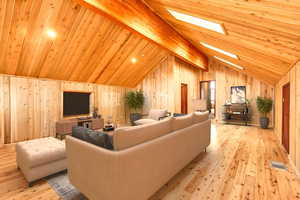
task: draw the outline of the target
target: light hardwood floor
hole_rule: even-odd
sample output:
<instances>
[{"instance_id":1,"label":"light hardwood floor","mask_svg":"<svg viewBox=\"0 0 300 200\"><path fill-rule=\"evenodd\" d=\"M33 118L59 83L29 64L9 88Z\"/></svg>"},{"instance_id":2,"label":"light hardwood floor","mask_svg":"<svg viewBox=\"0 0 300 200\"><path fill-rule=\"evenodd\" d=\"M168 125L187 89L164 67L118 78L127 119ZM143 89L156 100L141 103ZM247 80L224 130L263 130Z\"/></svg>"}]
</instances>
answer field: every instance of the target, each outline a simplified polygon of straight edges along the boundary
<instances>
[{"instance_id":1,"label":"light hardwood floor","mask_svg":"<svg viewBox=\"0 0 300 200\"><path fill-rule=\"evenodd\" d=\"M205 153L200 154L196 159L177 175L165 186L152 197L151 200L197 200L208 199L212 200L229 199L242 199L255 200L253 199L289 200L300 199L300 181L289 162L287 155L279 143L272 130L264 130L254 127L243 127L227 125L212 125L212 143ZM10 145L0 149L0 200L5 199L25 200L26 199L60 199L46 182L41 181L31 188L28 188L22 174L16 168L14 146ZM270 160L278 161L287 164L288 171L276 169L270 167Z\"/></svg>"}]
</instances>

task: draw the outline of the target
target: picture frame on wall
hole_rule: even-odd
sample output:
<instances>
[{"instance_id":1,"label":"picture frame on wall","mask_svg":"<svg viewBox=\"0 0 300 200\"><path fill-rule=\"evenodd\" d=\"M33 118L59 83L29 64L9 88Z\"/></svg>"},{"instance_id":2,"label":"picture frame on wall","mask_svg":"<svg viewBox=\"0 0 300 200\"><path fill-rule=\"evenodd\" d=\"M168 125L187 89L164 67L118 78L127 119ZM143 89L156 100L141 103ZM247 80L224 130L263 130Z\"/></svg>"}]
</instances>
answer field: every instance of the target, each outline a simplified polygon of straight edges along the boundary
<instances>
[{"instance_id":1,"label":"picture frame on wall","mask_svg":"<svg viewBox=\"0 0 300 200\"><path fill-rule=\"evenodd\" d=\"M246 102L246 86L232 86L231 89L231 103L234 104L245 104Z\"/></svg>"}]
</instances>

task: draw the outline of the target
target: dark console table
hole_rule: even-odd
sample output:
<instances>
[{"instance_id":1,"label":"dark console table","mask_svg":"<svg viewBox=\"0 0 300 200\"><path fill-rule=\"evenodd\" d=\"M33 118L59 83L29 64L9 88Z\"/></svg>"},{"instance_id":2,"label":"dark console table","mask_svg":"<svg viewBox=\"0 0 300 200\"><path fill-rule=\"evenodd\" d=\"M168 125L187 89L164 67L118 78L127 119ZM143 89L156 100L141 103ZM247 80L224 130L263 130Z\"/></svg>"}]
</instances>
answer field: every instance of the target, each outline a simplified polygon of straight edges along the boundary
<instances>
[{"instance_id":1,"label":"dark console table","mask_svg":"<svg viewBox=\"0 0 300 200\"><path fill-rule=\"evenodd\" d=\"M249 125L249 122L251 122L251 116L250 107L246 104L230 104L228 105L223 105L223 121L227 124L234 124L245 125L245 126Z\"/></svg>"},{"instance_id":2,"label":"dark console table","mask_svg":"<svg viewBox=\"0 0 300 200\"><path fill-rule=\"evenodd\" d=\"M84 118L80 118L68 119L61 120L56 122L56 137L58 137L61 139L66 135L70 135L72 132L72 127L75 126L81 126L95 130L102 129L104 126L104 119L102 118L95 118L88 117Z\"/></svg>"}]
</instances>

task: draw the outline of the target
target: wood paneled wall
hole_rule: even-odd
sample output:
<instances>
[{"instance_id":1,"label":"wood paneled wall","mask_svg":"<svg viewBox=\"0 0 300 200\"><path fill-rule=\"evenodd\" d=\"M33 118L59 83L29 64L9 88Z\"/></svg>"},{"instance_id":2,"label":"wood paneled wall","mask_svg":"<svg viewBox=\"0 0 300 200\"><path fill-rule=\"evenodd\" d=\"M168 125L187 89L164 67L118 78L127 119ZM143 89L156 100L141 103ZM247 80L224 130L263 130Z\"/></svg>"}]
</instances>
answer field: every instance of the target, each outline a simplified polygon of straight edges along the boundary
<instances>
[{"instance_id":1,"label":"wood paneled wall","mask_svg":"<svg viewBox=\"0 0 300 200\"><path fill-rule=\"evenodd\" d=\"M216 80L216 119L221 122L222 118L222 111L224 103L225 105L226 100L230 100L230 90L231 86L246 86L246 97L250 100L251 104L252 116L252 125L259 125L259 114L256 108L256 100L257 96L261 96L268 97L274 99L275 95L275 90L274 86L270 85L259 80L253 77L228 67L212 58L209 65L209 71L203 73L201 80ZM271 120L271 126L273 126L273 111L269 116Z\"/></svg>"},{"instance_id":2,"label":"wood paneled wall","mask_svg":"<svg viewBox=\"0 0 300 200\"><path fill-rule=\"evenodd\" d=\"M158 65L152 72L147 75L143 81L139 84L137 88L143 90L145 97L144 113L146 113L152 108L166 108L170 111L174 111L175 107L174 96L175 95L174 88L175 88L174 83L173 69L174 57L168 56L165 60Z\"/></svg>"},{"instance_id":3,"label":"wood paneled wall","mask_svg":"<svg viewBox=\"0 0 300 200\"><path fill-rule=\"evenodd\" d=\"M283 113L282 104L282 89L285 84L290 83L290 129L289 142L290 158L295 164L298 170L300 170L300 79L299 81L300 73L300 60L279 82L276 86L276 94L275 107L276 111L275 120L275 131L281 143L282 141L282 111Z\"/></svg>"},{"instance_id":4,"label":"wood paneled wall","mask_svg":"<svg viewBox=\"0 0 300 200\"><path fill-rule=\"evenodd\" d=\"M0 77L0 147L4 144L4 140L5 134L4 129L5 131L4 126L5 128L4 121L4 111L5 113L4 106L4 100L5 94L4 87L5 89L4 83L5 85L4 80L4 78L2 77Z\"/></svg>"},{"instance_id":5,"label":"wood paneled wall","mask_svg":"<svg viewBox=\"0 0 300 200\"><path fill-rule=\"evenodd\" d=\"M166 108L170 112L181 112L181 102L180 98L181 92L180 88L182 83L188 84L188 111L191 112L193 111L193 107L192 100L198 98L199 98L199 84L201 71L191 66L191 65L181 61L173 56L170 55L162 62L149 74L145 78L142 82L137 88L143 90L146 98L146 102L144 108L144 112L146 113L152 108Z\"/></svg>"},{"instance_id":6,"label":"wood paneled wall","mask_svg":"<svg viewBox=\"0 0 300 200\"><path fill-rule=\"evenodd\" d=\"M122 87L101 85L75 82L29 78L1 75L0 80L0 143L10 143L37 138L51 136L55 136L55 122L58 120L63 118L62 108L63 104L63 91L72 91L91 92L91 113L94 107L98 107L100 113L106 120L108 116L112 116L114 122L119 123L126 123L126 109L124 103L124 96L126 91L131 89Z\"/></svg>"},{"instance_id":7,"label":"wood paneled wall","mask_svg":"<svg viewBox=\"0 0 300 200\"><path fill-rule=\"evenodd\" d=\"M181 111L181 83L187 84L188 86L188 112L193 112L193 100L196 99L200 98L200 78L202 73L203 72L194 68L190 65L176 58L175 59L174 71L175 87L175 112L180 113Z\"/></svg>"}]
</instances>

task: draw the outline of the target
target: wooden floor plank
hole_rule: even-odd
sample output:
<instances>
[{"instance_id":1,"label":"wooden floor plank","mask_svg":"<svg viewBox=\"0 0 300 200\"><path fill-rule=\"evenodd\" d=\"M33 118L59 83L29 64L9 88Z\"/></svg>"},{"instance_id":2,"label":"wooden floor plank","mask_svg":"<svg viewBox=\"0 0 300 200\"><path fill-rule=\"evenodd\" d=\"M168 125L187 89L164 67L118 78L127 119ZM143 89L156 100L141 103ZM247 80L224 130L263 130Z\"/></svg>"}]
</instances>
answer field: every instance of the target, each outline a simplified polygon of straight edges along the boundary
<instances>
[{"instance_id":1,"label":"wooden floor plank","mask_svg":"<svg viewBox=\"0 0 300 200\"><path fill-rule=\"evenodd\" d=\"M198 200L202 199L211 200L238 200L243 199L254 200L291 200L300 199L300 182L299 178L295 173L292 166L289 162L288 155L281 146L273 131L274 130L263 130L256 127L248 127L214 124L212 126L211 144L207 150L207 153L202 153L149 199L154 200ZM13 200L40 199L55 200L60 199L53 189L45 181L41 181L29 189L23 175L16 167L15 158L15 149L13 144L0 149L0 200ZM272 160L282 162L287 165L288 171L271 168L270 161Z\"/></svg>"}]
</instances>

